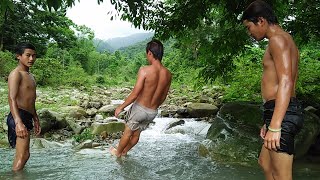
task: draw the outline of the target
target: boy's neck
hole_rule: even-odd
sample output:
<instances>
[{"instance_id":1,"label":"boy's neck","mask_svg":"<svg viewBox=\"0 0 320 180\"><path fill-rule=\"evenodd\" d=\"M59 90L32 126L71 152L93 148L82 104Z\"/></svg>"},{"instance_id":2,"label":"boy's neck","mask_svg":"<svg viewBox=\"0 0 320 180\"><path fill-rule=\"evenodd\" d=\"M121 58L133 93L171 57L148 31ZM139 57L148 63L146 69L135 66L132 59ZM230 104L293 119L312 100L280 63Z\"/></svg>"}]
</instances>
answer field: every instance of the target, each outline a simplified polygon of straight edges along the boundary
<instances>
[{"instance_id":1,"label":"boy's neck","mask_svg":"<svg viewBox=\"0 0 320 180\"><path fill-rule=\"evenodd\" d=\"M20 71L24 71L28 73L29 73L29 67L19 64L18 69L19 67Z\"/></svg>"}]
</instances>

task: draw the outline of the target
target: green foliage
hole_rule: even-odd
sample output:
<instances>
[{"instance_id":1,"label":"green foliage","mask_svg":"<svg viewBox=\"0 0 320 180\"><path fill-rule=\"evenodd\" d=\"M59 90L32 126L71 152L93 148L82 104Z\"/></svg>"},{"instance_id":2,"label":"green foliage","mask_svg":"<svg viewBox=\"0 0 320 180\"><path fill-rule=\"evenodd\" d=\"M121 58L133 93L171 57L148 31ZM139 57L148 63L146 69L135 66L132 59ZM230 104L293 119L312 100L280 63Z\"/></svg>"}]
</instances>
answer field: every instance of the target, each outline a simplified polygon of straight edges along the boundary
<instances>
[{"instance_id":1,"label":"green foliage","mask_svg":"<svg viewBox=\"0 0 320 180\"><path fill-rule=\"evenodd\" d=\"M299 73L299 77L297 86L298 92L297 90L298 96L304 97L302 98L306 100L304 101L314 102L318 103L320 100L320 53L320 47L319 43L315 42L316 43L308 44L301 48L300 55Z\"/></svg>"},{"instance_id":2,"label":"green foliage","mask_svg":"<svg viewBox=\"0 0 320 180\"><path fill-rule=\"evenodd\" d=\"M14 58L13 54L7 51L3 52L0 51L0 78L2 78L6 79L11 71L12 70L17 66L18 61Z\"/></svg>"},{"instance_id":3,"label":"green foliage","mask_svg":"<svg viewBox=\"0 0 320 180\"><path fill-rule=\"evenodd\" d=\"M3 82L0 79L0 130L1 132L2 124L3 121L2 121L5 117L10 111L10 108L8 104L8 92L7 83Z\"/></svg>"},{"instance_id":4,"label":"green foliage","mask_svg":"<svg viewBox=\"0 0 320 180\"><path fill-rule=\"evenodd\" d=\"M94 137L94 135L92 134L90 129L89 128L85 128L87 129L84 129L82 133L78 135L74 135L73 138L74 138L76 142L82 142L88 139L93 139Z\"/></svg>"},{"instance_id":5,"label":"green foliage","mask_svg":"<svg viewBox=\"0 0 320 180\"><path fill-rule=\"evenodd\" d=\"M261 101L260 89L260 85L262 72L261 61L263 56L264 50L260 48L256 47L251 47L247 46L245 52L234 58L235 66L235 70L231 73L231 77L228 81L228 84L225 89L224 101L235 101L239 100L250 101Z\"/></svg>"},{"instance_id":6,"label":"green foliage","mask_svg":"<svg viewBox=\"0 0 320 180\"><path fill-rule=\"evenodd\" d=\"M105 82L105 80L103 76L97 76L96 79L96 83L99 84L104 84Z\"/></svg>"},{"instance_id":7,"label":"green foliage","mask_svg":"<svg viewBox=\"0 0 320 180\"><path fill-rule=\"evenodd\" d=\"M88 75L80 65L76 63L77 64L71 64L71 65L67 67L66 72L65 70L61 79L60 85L64 85L73 87L86 86L93 84L94 80Z\"/></svg>"},{"instance_id":8,"label":"green foliage","mask_svg":"<svg viewBox=\"0 0 320 180\"><path fill-rule=\"evenodd\" d=\"M47 58L38 58L35 63L34 67L31 68L33 74L34 74L37 84L44 86L44 85L55 86L56 82L63 78L63 68L59 61L57 59Z\"/></svg>"},{"instance_id":9,"label":"green foliage","mask_svg":"<svg viewBox=\"0 0 320 180\"><path fill-rule=\"evenodd\" d=\"M22 41L26 41L31 42L36 46L37 50L37 54L40 56L45 54L46 49L46 45L49 41L51 42L55 42L62 48L67 48L73 46L76 39L74 32L71 28L75 26L65 15L66 9L62 9L54 12L50 12L42 7L42 5L38 4L33 1L29 0L23 1L13 1L13 9L4 9L5 13L0 16L0 22L3 22L0 25L0 50L7 50L12 51L17 43Z\"/></svg>"}]
</instances>

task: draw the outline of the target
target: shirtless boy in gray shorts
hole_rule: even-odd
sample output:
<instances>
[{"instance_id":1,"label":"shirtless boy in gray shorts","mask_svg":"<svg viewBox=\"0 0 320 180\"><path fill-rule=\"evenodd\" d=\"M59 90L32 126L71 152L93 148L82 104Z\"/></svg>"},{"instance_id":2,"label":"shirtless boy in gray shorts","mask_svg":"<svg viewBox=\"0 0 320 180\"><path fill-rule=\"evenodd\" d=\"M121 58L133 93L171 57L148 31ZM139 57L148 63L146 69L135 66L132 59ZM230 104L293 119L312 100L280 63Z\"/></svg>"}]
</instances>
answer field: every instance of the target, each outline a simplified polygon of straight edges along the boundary
<instances>
[{"instance_id":1,"label":"shirtless boy in gray shorts","mask_svg":"<svg viewBox=\"0 0 320 180\"><path fill-rule=\"evenodd\" d=\"M137 80L135 85L132 91L123 104L117 107L115 111L115 116L118 117L119 113L126 107L132 103L133 103L127 115L125 129L123 134L118 145L117 149L111 146L110 149L110 153L115 156L120 157L127 154L127 153L132 147L136 145L139 140L140 135L141 131L145 130L148 126L151 121L156 117L157 113L157 108L163 103L167 96L171 82L171 74L169 70L161 64L163 53L163 46L161 42L157 40L153 40L147 43L146 52L146 58L150 65L140 68L138 74Z\"/></svg>"}]
</instances>

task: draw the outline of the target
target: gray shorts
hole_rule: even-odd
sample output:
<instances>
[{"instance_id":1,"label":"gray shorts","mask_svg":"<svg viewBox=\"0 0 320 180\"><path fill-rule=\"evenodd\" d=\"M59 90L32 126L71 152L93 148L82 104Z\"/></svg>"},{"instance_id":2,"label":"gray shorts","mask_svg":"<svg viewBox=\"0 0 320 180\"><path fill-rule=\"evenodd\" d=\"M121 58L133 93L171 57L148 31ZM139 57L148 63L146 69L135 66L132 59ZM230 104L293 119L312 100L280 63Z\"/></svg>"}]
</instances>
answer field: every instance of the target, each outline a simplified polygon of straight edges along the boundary
<instances>
[{"instance_id":1,"label":"gray shorts","mask_svg":"<svg viewBox=\"0 0 320 180\"><path fill-rule=\"evenodd\" d=\"M152 109L145 107L141 105L136 102L134 102L129 110L125 119L126 123L128 126L132 131L139 130L139 129L142 131L146 129L151 122L153 122L153 119L157 116L158 112L157 110Z\"/></svg>"}]
</instances>

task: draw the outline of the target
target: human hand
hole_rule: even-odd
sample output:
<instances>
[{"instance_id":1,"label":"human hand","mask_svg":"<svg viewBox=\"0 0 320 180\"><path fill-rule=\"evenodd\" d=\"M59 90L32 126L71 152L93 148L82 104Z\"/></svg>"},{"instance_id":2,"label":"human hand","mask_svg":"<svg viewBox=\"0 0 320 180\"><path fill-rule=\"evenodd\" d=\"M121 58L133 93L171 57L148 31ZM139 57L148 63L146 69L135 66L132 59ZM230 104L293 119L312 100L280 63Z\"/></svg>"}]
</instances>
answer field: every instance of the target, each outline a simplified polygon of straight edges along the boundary
<instances>
[{"instance_id":1,"label":"human hand","mask_svg":"<svg viewBox=\"0 0 320 180\"><path fill-rule=\"evenodd\" d=\"M276 151L278 151L276 150L280 148L280 143L281 131L277 132L267 131L267 132L264 138L264 145L268 150L272 150Z\"/></svg>"},{"instance_id":2,"label":"human hand","mask_svg":"<svg viewBox=\"0 0 320 180\"><path fill-rule=\"evenodd\" d=\"M115 117L119 117L117 116L124 110L119 106L118 106L115 111Z\"/></svg>"},{"instance_id":3,"label":"human hand","mask_svg":"<svg viewBox=\"0 0 320 180\"><path fill-rule=\"evenodd\" d=\"M264 139L267 131L266 124L264 124L260 130L260 136L263 140Z\"/></svg>"},{"instance_id":4,"label":"human hand","mask_svg":"<svg viewBox=\"0 0 320 180\"><path fill-rule=\"evenodd\" d=\"M35 120L37 121L34 121L34 125L36 137L37 136L40 134L41 130L41 129L40 125L39 120Z\"/></svg>"},{"instance_id":5,"label":"human hand","mask_svg":"<svg viewBox=\"0 0 320 180\"><path fill-rule=\"evenodd\" d=\"M18 122L16 125L15 129L17 137L24 138L28 136L28 132L25 126L22 122Z\"/></svg>"}]
</instances>

